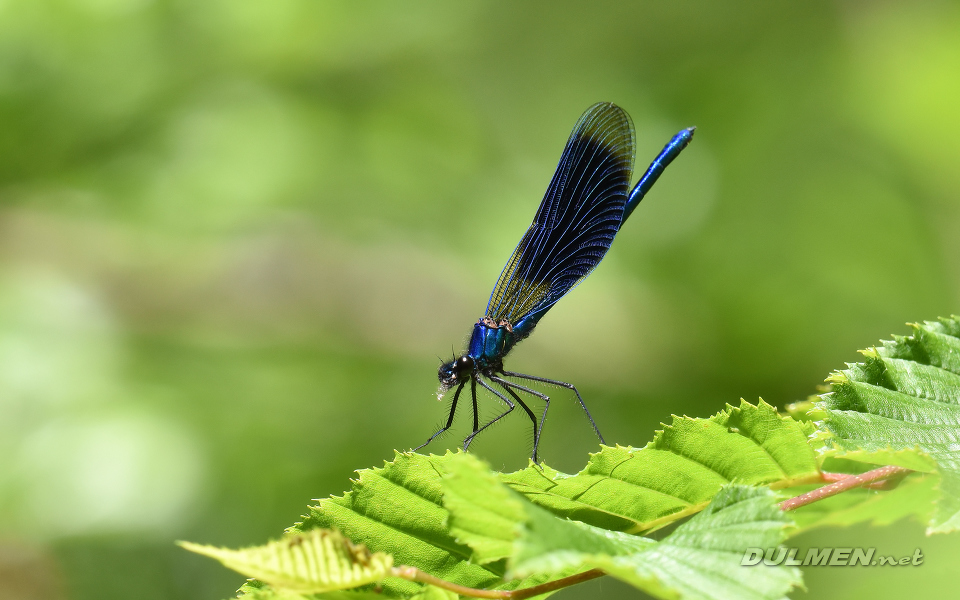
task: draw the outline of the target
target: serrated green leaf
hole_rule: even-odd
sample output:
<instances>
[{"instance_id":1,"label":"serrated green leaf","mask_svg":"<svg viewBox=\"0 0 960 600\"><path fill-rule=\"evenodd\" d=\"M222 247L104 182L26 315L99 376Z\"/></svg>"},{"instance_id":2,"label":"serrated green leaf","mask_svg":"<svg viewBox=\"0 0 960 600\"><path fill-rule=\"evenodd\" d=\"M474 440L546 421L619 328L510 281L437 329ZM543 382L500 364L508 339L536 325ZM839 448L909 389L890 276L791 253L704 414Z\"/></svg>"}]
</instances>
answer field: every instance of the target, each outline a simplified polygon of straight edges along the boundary
<instances>
[{"instance_id":1,"label":"serrated green leaf","mask_svg":"<svg viewBox=\"0 0 960 600\"><path fill-rule=\"evenodd\" d=\"M448 452L445 456L426 456L410 453L397 453L395 460L381 467L361 470L350 491L343 496L319 500L302 522L292 527L291 531L306 531L315 528L337 528L352 540L373 549L390 552L396 563L413 566L440 578L470 587L487 588L501 583L505 569L503 565L480 565L469 562L473 550L458 541L450 534L447 523L448 513L441 504L441 475L445 464L454 454ZM391 597L407 598L421 592L421 584L391 577L382 583L384 593Z\"/></svg>"},{"instance_id":2,"label":"serrated green leaf","mask_svg":"<svg viewBox=\"0 0 960 600\"><path fill-rule=\"evenodd\" d=\"M462 518L475 524L473 513L490 511L491 498L511 504L510 509L497 512L502 522L487 521L490 528L499 532L485 537L472 530L464 541L481 549L488 548L489 538L497 540L513 539L509 576L521 577L554 572L569 574L597 568L659 598L763 599L781 598L791 587L800 584L800 573L797 569L782 567L752 569L742 577L734 577L747 547L775 547L781 542L793 521L777 507L775 495L770 490L733 484L723 487L706 509L660 542L626 533L607 530L576 521L562 519L531 503L525 502L493 477L484 463L469 455L460 455L447 464L448 474L443 483L457 488L456 500L448 506L454 525Z\"/></svg>"},{"instance_id":3,"label":"serrated green leaf","mask_svg":"<svg viewBox=\"0 0 960 600\"><path fill-rule=\"evenodd\" d=\"M319 500L302 522L293 526L289 531L306 531L316 528L337 528L351 539L372 549L391 553L396 563L416 567L439 578L469 587L487 589L512 589L540 584L562 575L537 575L525 580L504 581L505 565L503 561L480 564L473 559L473 550L457 539L450 529L447 510L442 504L441 475L447 471L447 464L463 453L448 453L443 456L398 453L394 461L385 464L383 468L361 470L350 491L343 496ZM388 578L381 584L384 597L408 598L423 591L424 585L397 578Z\"/></svg>"},{"instance_id":4,"label":"serrated green leaf","mask_svg":"<svg viewBox=\"0 0 960 600\"><path fill-rule=\"evenodd\" d=\"M336 530L315 529L308 532L288 535L283 539L260 546L236 550L184 542L179 544L186 549L216 559L229 568L269 584L273 588L302 593L313 593L352 588L380 581L389 574L393 563L393 557L384 553L372 553L363 546L354 544Z\"/></svg>"},{"instance_id":5,"label":"serrated green leaf","mask_svg":"<svg viewBox=\"0 0 960 600\"><path fill-rule=\"evenodd\" d=\"M894 460L908 457L898 451L916 450L910 467L921 471L928 457L934 461L941 476L939 501L928 532L945 532L960 528L960 454L957 449L960 442L960 317L913 325L913 334L905 337L897 336L878 347L864 351L865 360L831 376L832 391L822 396L822 407L828 412L824 427L832 435L826 441L836 449L846 451L852 459L864 452Z\"/></svg>"},{"instance_id":6,"label":"serrated green leaf","mask_svg":"<svg viewBox=\"0 0 960 600\"><path fill-rule=\"evenodd\" d=\"M517 524L526 517L521 497L502 484L493 472L473 457L465 454L453 458L445 464L446 472L443 478L443 504L450 512L450 531L459 542L469 545L473 550L473 560L481 564L487 563L510 556L517 533Z\"/></svg>"},{"instance_id":7,"label":"serrated green leaf","mask_svg":"<svg viewBox=\"0 0 960 600\"><path fill-rule=\"evenodd\" d=\"M781 488L819 479L817 456L806 440L814 426L778 414L776 409L761 400L756 407L742 400L739 407L730 407L709 419L675 418L645 448L607 447L592 456L585 469L573 477L545 468L532 467L502 476L502 480L531 501L558 515L582 521L606 529L635 533L650 530L702 510L724 484L732 482Z\"/></svg>"},{"instance_id":8,"label":"serrated green leaf","mask_svg":"<svg viewBox=\"0 0 960 600\"><path fill-rule=\"evenodd\" d=\"M791 521L777 507L773 493L765 489L732 484L723 488L707 508L659 542L619 532L611 532L573 521L557 521L556 517L533 518L518 542L518 551L513 564L513 572L521 576L531 571L570 568L598 568L656 597L694 599L781 598L791 587L801 584L801 574L796 568L783 567L750 569L737 576L745 550L750 547L773 548L781 542Z\"/></svg>"}]
</instances>

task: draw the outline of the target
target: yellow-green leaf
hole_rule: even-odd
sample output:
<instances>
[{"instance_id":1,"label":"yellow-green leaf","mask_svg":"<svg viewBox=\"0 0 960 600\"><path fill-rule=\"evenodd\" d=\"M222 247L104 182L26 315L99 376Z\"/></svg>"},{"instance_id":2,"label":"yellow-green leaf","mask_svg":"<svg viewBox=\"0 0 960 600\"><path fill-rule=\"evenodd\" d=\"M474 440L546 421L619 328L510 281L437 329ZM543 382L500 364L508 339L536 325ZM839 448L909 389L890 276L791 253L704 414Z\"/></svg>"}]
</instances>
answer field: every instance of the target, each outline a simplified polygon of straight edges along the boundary
<instances>
[{"instance_id":1,"label":"yellow-green leaf","mask_svg":"<svg viewBox=\"0 0 960 600\"><path fill-rule=\"evenodd\" d=\"M292 534L266 545L235 550L185 542L179 544L188 550L216 559L229 568L262 581L277 589L284 589L297 592L310 593L347 589L379 581L389 575L393 562L393 556L381 552L371 553L364 545L355 545L336 530L314 529L304 533Z\"/></svg>"}]
</instances>

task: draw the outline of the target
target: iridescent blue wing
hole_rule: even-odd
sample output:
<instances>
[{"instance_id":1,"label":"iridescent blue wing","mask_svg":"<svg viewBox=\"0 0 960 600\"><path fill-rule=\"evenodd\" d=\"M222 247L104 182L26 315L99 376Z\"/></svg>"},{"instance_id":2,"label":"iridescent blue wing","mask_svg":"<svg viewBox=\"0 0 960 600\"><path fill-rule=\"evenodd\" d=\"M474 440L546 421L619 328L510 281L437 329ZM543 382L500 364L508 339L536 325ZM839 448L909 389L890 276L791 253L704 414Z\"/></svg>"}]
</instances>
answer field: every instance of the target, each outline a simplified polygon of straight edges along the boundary
<instances>
[{"instance_id":1,"label":"iridescent blue wing","mask_svg":"<svg viewBox=\"0 0 960 600\"><path fill-rule=\"evenodd\" d=\"M633 124L628 114L613 103L597 103L581 116L569 138L554 175L533 221L505 266L491 295L486 314L497 322L504 319L520 329L521 335L528 332L548 309L593 270L607 252L621 224L630 183L635 147Z\"/></svg>"}]
</instances>

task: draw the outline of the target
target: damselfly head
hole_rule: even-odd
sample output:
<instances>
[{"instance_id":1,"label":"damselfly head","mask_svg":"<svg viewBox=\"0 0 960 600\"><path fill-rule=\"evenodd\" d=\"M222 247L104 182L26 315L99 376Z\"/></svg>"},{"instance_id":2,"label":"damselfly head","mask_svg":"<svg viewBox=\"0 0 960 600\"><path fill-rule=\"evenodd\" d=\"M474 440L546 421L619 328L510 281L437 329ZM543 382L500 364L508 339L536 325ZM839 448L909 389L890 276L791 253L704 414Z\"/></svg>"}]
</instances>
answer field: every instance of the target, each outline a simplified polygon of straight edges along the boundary
<instances>
[{"instance_id":1,"label":"damselfly head","mask_svg":"<svg viewBox=\"0 0 960 600\"><path fill-rule=\"evenodd\" d=\"M471 375L474 368L474 362L472 358L465 355L445 363L440 366L438 372L438 377L441 386L440 391L444 392L458 385Z\"/></svg>"}]
</instances>

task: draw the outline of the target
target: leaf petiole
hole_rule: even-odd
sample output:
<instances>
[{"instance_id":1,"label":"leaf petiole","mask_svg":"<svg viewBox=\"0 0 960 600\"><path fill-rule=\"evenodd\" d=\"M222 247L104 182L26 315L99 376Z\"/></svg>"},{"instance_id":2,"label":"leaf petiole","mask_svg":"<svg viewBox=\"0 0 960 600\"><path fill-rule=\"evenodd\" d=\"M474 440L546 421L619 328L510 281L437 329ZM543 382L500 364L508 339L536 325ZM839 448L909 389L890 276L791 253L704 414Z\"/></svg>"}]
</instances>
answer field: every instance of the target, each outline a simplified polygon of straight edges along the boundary
<instances>
[{"instance_id":1,"label":"leaf petiole","mask_svg":"<svg viewBox=\"0 0 960 600\"><path fill-rule=\"evenodd\" d=\"M899 475L905 475L912 472L908 469L896 466L885 466L860 474L847 476L834 482L801 495L784 501L780 503L780 509L784 511L795 509L832 496L836 495L854 488Z\"/></svg>"}]
</instances>

